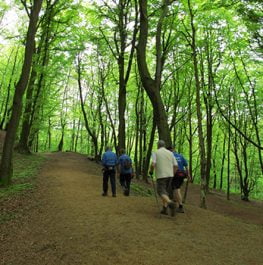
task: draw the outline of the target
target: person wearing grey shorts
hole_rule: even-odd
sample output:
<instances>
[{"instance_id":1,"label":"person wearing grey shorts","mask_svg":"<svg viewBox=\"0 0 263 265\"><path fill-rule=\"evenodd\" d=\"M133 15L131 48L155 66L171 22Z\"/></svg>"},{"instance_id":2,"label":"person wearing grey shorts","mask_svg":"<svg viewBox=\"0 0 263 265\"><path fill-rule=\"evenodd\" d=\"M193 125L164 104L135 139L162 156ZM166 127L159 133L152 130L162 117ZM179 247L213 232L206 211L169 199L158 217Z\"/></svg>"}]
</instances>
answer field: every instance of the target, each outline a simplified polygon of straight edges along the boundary
<instances>
[{"instance_id":1,"label":"person wearing grey shorts","mask_svg":"<svg viewBox=\"0 0 263 265\"><path fill-rule=\"evenodd\" d=\"M152 161L149 174L152 175L155 169L155 173L157 181L157 190L158 194L161 198L162 199L163 207L161 211L161 214L168 215L168 213L167 209L170 208L171 212L171 216L174 216L175 212L175 203L169 198L169 194L168 190L171 184L172 179L177 169L177 162L175 158L171 152L165 148L165 143L163 140L159 140L158 143L158 149L152 156Z\"/></svg>"}]
</instances>

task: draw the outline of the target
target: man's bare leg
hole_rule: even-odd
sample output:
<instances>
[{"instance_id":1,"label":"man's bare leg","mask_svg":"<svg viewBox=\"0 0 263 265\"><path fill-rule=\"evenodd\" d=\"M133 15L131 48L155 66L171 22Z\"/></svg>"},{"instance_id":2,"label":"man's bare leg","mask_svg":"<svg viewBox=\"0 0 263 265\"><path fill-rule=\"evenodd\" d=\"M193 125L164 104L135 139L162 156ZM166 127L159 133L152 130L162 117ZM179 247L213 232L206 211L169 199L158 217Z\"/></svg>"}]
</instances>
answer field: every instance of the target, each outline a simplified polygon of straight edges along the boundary
<instances>
[{"instance_id":1,"label":"man's bare leg","mask_svg":"<svg viewBox=\"0 0 263 265\"><path fill-rule=\"evenodd\" d=\"M163 203L163 210L161 211L165 212L168 210L165 210L168 206L171 210L171 216L174 216L175 212L175 203L170 199L168 195L164 194L161 195L161 196Z\"/></svg>"},{"instance_id":2,"label":"man's bare leg","mask_svg":"<svg viewBox=\"0 0 263 265\"><path fill-rule=\"evenodd\" d=\"M178 212L179 212L183 213L184 211L183 209L182 198L181 194L180 189L175 189L175 195L176 201L178 205L177 213Z\"/></svg>"}]
</instances>

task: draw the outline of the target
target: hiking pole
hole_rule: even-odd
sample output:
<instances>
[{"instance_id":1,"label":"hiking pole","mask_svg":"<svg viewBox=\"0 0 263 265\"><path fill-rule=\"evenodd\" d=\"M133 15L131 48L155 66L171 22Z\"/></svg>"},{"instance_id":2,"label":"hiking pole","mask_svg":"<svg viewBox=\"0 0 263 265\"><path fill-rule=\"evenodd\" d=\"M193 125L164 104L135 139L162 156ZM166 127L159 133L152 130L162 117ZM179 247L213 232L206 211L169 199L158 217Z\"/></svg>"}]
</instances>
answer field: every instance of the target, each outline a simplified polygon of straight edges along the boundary
<instances>
[{"instance_id":1,"label":"hiking pole","mask_svg":"<svg viewBox=\"0 0 263 265\"><path fill-rule=\"evenodd\" d=\"M185 203L186 202L187 194L188 194L188 190L189 182L193 181L192 180L191 176L190 176L188 172L187 177L187 179L185 189L183 198L182 202Z\"/></svg>"},{"instance_id":2,"label":"hiking pole","mask_svg":"<svg viewBox=\"0 0 263 265\"><path fill-rule=\"evenodd\" d=\"M150 174L150 176L152 183L153 188L156 201L156 206L157 204L158 213L160 211L158 199L155 185L153 179L153 173L152 172L148 173ZM161 218L161 214L159 214L159 218Z\"/></svg>"}]
</instances>

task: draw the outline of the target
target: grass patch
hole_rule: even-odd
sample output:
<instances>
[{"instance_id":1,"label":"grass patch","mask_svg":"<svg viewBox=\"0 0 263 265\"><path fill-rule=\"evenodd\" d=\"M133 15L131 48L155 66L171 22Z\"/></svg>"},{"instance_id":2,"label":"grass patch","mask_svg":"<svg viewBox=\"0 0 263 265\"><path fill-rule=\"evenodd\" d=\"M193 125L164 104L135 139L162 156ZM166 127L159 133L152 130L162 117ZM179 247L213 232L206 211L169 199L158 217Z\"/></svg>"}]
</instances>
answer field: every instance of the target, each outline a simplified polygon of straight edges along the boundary
<instances>
[{"instance_id":1,"label":"grass patch","mask_svg":"<svg viewBox=\"0 0 263 265\"><path fill-rule=\"evenodd\" d=\"M13 171L12 184L9 186L0 188L0 199L8 197L23 192L27 190L33 189L33 185L32 181L36 176L37 175L39 170L43 164L46 159L44 156L38 154L28 155L24 155L16 153L15 152L13 159Z\"/></svg>"},{"instance_id":2,"label":"grass patch","mask_svg":"<svg viewBox=\"0 0 263 265\"><path fill-rule=\"evenodd\" d=\"M132 192L136 195L147 197L153 196L154 194L154 192L152 188L146 187L147 186L143 184L138 182L132 182L130 186Z\"/></svg>"},{"instance_id":3,"label":"grass patch","mask_svg":"<svg viewBox=\"0 0 263 265\"><path fill-rule=\"evenodd\" d=\"M43 163L46 159L44 156L38 154L37 156L36 154L30 155L25 155L17 154L17 152L14 156L14 165L13 180L22 179L26 179L31 178L37 175L38 171L41 167Z\"/></svg>"},{"instance_id":4,"label":"grass patch","mask_svg":"<svg viewBox=\"0 0 263 265\"><path fill-rule=\"evenodd\" d=\"M9 186L6 188L1 188L0 191L0 199L3 198L9 197L10 196L15 195L26 190L30 190L33 189L33 184L31 183L22 183L18 184L13 184Z\"/></svg>"}]
</instances>

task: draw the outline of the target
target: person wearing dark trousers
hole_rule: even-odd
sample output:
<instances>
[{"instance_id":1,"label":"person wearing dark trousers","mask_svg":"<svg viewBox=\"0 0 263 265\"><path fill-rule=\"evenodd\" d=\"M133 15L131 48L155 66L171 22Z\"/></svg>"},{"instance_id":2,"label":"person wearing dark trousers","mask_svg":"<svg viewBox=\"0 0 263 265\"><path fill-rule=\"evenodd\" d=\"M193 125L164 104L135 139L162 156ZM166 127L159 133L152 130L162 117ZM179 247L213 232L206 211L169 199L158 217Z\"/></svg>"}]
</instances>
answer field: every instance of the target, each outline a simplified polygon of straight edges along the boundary
<instances>
[{"instance_id":1,"label":"person wearing dark trousers","mask_svg":"<svg viewBox=\"0 0 263 265\"><path fill-rule=\"evenodd\" d=\"M130 192L130 185L133 174L132 161L130 157L126 154L125 149L121 149L120 151L120 155L118 163L119 173L119 177L120 183L122 187L123 191L123 193L125 196L129 196Z\"/></svg>"},{"instance_id":2,"label":"person wearing dark trousers","mask_svg":"<svg viewBox=\"0 0 263 265\"><path fill-rule=\"evenodd\" d=\"M117 155L113 152L112 151L110 147L106 147L106 150L102 157L103 173L103 191L102 196L107 196L108 194L108 180L110 179L112 194L113 197L116 197L116 180L115 178L117 165L118 163Z\"/></svg>"},{"instance_id":3,"label":"person wearing dark trousers","mask_svg":"<svg viewBox=\"0 0 263 265\"><path fill-rule=\"evenodd\" d=\"M172 198L176 197L175 198L175 200L178 205L178 207L175 212L184 213L184 210L182 201L182 197L180 189L183 183L185 178L188 178L189 181L191 181L191 177L188 170L188 165L187 161L182 154L179 153L174 150L173 147L169 147L171 148L168 148L173 154L177 162L178 166L178 170L176 171L172 181Z\"/></svg>"}]
</instances>

